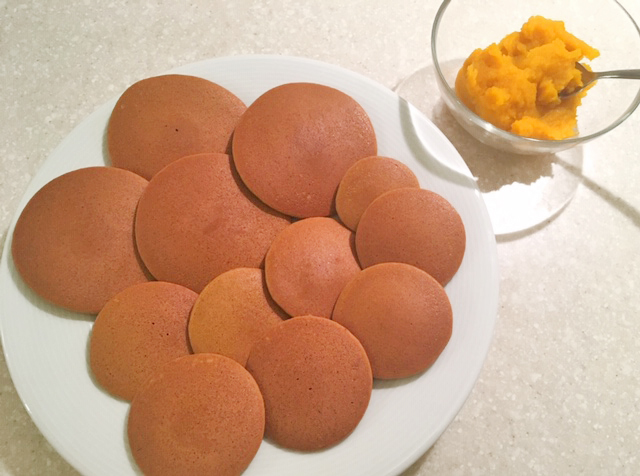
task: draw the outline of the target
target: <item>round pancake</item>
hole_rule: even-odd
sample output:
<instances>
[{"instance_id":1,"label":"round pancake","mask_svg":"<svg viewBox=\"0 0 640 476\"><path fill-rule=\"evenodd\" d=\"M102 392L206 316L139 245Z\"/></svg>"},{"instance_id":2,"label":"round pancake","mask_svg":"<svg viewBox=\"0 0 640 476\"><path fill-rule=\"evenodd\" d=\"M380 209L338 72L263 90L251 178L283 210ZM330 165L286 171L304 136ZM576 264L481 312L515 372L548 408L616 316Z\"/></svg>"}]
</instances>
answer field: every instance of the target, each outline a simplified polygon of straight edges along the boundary
<instances>
[{"instance_id":1,"label":"round pancake","mask_svg":"<svg viewBox=\"0 0 640 476\"><path fill-rule=\"evenodd\" d=\"M274 237L290 223L290 219L270 209L253 196L239 180L229 156L222 154L199 154L174 161L153 177L140 200L137 212L135 225L136 239L141 258L155 279L181 284L199 293L212 280L221 273L237 267L261 267L266 253Z\"/></svg>"},{"instance_id":2,"label":"round pancake","mask_svg":"<svg viewBox=\"0 0 640 476\"><path fill-rule=\"evenodd\" d=\"M333 320L346 327L363 344L370 361L374 378L391 379L408 377L423 371L432 365L447 345L452 333L452 308L444 288L429 274L413 266L401 263L381 263L365 269L346 285L337 302L332 316Z\"/></svg>"},{"instance_id":3,"label":"round pancake","mask_svg":"<svg viewBox=\"0 0 640 476\"><path fill-rule=\"evenodd\" d=\"M149 282L132 286L122 291L112 298L99 313L92 329L89 350L89 363L94 376L100 385L111 394L126 400L131 400L146 380L165 363L174 359L191 353L187 333L187 325L191 309L198 295L192 291L179 285L163 282Z\"/></svg>"},{"instance_id":4,"label":"round pancake","mask_svg":"<svg viewBox=\"0 0 640 476\"><path fill-rule=\"evenodd\" d=\"M417 177L407 166L395 159L379 156L373 156L359 160L348 169L341 181L336 194L336 211L342 222L349 228L355 231L361 216L364 211L373 200L385 192L397 188L412 187L416 188L420 187Z\"/></svg>"},{"instance_id":5,"label":"round pancake","mask_svg":"<svg viewBox=\"0 0 640 476\"><path fill-rule=\"evenodd\" d=\"M370 365L362 345L351 333L342 326L328 319L311 316L301 316L284 321L257 342L251 351L246 367L255 378L264 397L266 412L266 423L265 436L284 447L297 450L312 451L332 446L347 437L359 423L368 405L372 389L372 378Z\"/></svg>"},{"instance_id":6,"label":"round pancake","mask_svg":"<svg viewBox=\"0 0 640 476\"><path fill-rule=\"evenodd\" d=\"M329 318L336 300L345 284L360 271L353 249L353 233L332 218L322 217L314 217L298 221L285 228L274 240L266 256L265 263L265 273L268 290L273 298L289 315L296 316L308 314Z\"/></svg>"},{"instance_id":7,"label":"round pancake","mask_svg":"<svg viewBox=\"0 0 640 476\"><path fill-rule=\"evenodd\" d=\"M363 214L358 225L355 241L358 259L363 268L382 262L401 262L410 264L424 270L438 280L443 286L454 276L463 259L466 243L465 229L460 216L450 203L441 196L428 190L412 188L401 188L386 192L372 202Z\"/></svg>"},{"instance_id":8,"label":"round pancake","mask_svg":"<svg viewBox=\"0 0 640 476\"><path fill-rule=\"evenodd\" d=\"M245 470L259 449L264 434L265 414L263 399L254 379L242 366L233 360L221 355L204 353L182 357L168 363L146 383L131 403L127 424L128 440L132 455L139 467L146 476L166 475L179 476L205 475L228 476L238 476Z\"/></svg>"},{"instance_id":9,"label":"round pancake","mask_svg":"<svg viewBox=\"0 0 640 476\"><path fill-rule=\"evenodd\" d=\"M209 352L221 354L234 359L244 366L248 357L252 345L270 329L288 317L271 298L266 287L263 270L255 268L236 268L220 275L208 284L199 295L191 312L188 328L190 342L194 352Z\"/></svg>"},{"instance_id":10,"label":"round pancake","mask_svg":"<svg viewBox=\"0 0 640 476\"><path fill-rule=\"evenodd\" d=\"M229 153L232 132L239 118L246 109L244 103L230 91L210 81L193 76L172 74L147 78L133 84L124 92L115 105L108 124L107 143L112 165L130 170L148 179L173 160L189 155L212 152Z\"/></svg>"},{"instance_id":11,"label":"round pancake","mask_svg":"<svg viewBox=\"0 0 640 476\"><path fill-rule=\"evenodd\" d=\"M339 182L348 168L359 159L376 154L377 148L375 133L369 118L364 110L353 98L331 87L309 83L289 83L274 88L266 92L250 105L238 123L232 141L233 155L239 174L252 192L268 205L286 214L300 218L331 215L334 208L334 198Z\"/></svg>"},{"instance_id":12,"label":"round pancake","mask_svg":"<svg viewBox=\"0 0 640 476\"><path fill-rule=\"evenodd\" d=\"M89 167L70 172L54 179L42 187L28 202L17 221L12 239L12 254L15 266L25 282L36 294L58 306L81 313L98 313L107 301L120 291L131 285L148 281L149 277L137 254L133 232L135 211L138 201L148 182L134 173L111 167Z\"/></svg>"}]
</instances>

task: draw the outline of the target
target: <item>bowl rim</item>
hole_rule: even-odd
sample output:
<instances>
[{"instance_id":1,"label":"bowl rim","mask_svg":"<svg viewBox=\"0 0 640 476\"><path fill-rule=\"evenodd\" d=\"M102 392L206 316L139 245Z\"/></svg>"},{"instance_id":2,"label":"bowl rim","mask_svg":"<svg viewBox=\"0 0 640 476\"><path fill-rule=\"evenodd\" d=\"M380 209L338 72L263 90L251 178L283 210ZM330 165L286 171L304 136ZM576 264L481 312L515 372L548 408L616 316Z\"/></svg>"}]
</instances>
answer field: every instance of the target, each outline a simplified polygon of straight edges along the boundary
<instances>
[{"instance_id":1,"label":"bowl rim","mask_svg":"<svg viewBox=\"0 0 640 476\"><path fill-rule=\"evenodd\" d=\"M445 78L440 66L437 51L437 38L441 21L449 4L454 0L442 0L434 18L430 38L430 45L433 63L440 83L444 88L447 96L455 105L468 113L469 120L475 125L490 133L495 134L498 138L511 142L517 141L529 143L533 147L544 149L567 148L594 139L611 131L627 119L637 108L640 104L640 88L631 104L627 108L622 115L606 127L593 133L586 135L557 140L547 139L539 139L518 135L502 129L483 119L465 105L458 97ZM626 9L616 0L612 0L627 17L640 37L640 27Z\"/></svg>"}]
</instances>

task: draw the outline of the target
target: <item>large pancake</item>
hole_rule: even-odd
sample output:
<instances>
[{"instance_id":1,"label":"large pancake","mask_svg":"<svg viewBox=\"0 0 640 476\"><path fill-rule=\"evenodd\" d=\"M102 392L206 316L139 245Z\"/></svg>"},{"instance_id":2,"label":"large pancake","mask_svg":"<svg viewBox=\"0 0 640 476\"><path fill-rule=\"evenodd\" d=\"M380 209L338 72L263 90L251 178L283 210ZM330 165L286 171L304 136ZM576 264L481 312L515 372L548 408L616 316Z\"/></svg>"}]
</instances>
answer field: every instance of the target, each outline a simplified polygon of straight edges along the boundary
<instances>
[{"instance_id":1,"label":"large pancake","mask_svg":"<svg viewBox=\"0 0 640 476\"><path fill-rule=\"evenodd\" d=\"M210 475L223 476L239 476L251 462L260 447L264 433L265 413L263 399L255 380L240 364L225 356L202 353L179 358L168 363L148 380L131 403L127 424L127 434L132 455L145 476L169 475L176 476Z\"/></svg>"},{"instance_id":2,"label":"large pancake","mask_svg":"<svg viewBox=\"0 0 640 476\"><path fill-rule=\"evenodd\" d=\"M335 306L332 318L352 332L363 345L371 363L374 378L391 379L408 377L423 371L432 365L444 349L452 334L452 308L444 288L429 274L413 266L401 263L381 263L365 269L346 285Z\"/></svg>"},{"instance_id":3,"label":"large pancake","mask_svg":"<svg viewBox=\"0 0 640 476\"><path fill-rule=\"evenodd\" d=\"M146 380L165 363L174 359L191 353L187 333L187 325L191 309L198 295L194 292L180 285L157 281L135 285L123 290L111 299L100 312L92 328L89 350L89 361L92 372L99 384L111 394L126 400L131 400Z\"/></svg>"},{"instance_id":4,"label":"large pancake","mask_svg":"<svg viewBox=\"0 0 640 476\"><path fill-rule=\"evenodd\" d=\"M146 282L149 278L137 254L133 232L135 211L138 201L148 182L132 172L112 167L89 167L67 173L49 182L34 195L23 210L15 226L12 244L12 254L15 266L25 282L41 297L61 307L84 313L98 313L107 301L120 291L133 284Z\"/></svg>"},{"instance_id":5,"label":"large pancake","mask_svg":"<svg viewBox=\"0 0 640 476\"><path fill-rule=\"evenodd\" d=\"M245 365L252 345L270 329L288 317L271 298L266 287L263 270L255 268L236 268L220 275L208 284L199 295L191 312L188 328L190 342L194 352L211 352L225 355Z\"/></svg>"},{"instance_id":6,"label":"large pancake","mask_svg":"<svg viewBox=\"0 0 640 476\"><path fill-rule=\"evenodd\" d=\"M364 211L373 200L385 192L397 188L411 187L419 188L420 186L417 178L410 168L397 160L391 158L379 156L373 156L359 160L348 169L341 181L336 196L336 211L342 222L349 228L355 231L361 216Z\"/></svg>"},{"instance_id":7,"label":"large pancake","mask_svg":"<svg viewBox=\"0 0 640 476\"><path fill-rule=\"evenodd\" d=\"M428 190L412 188L401 188L386 192L373 201L364 212L359 222L355 240L358 259L363 268L382 262L401 262L410 264L424 270L435 278L444 286L455 274L462 262L466 245L466 238L464 226L459 214L445 198Z\"/></svg>"},{"instance_id":8,"label":"large pancake","mask_svg":"<svg viewBox=\"0 0 640 476\"><path fill-rule=\"evenodd\" d=\"M372 389L372 378L370 365L362 345L346 328L330 320L321 317L303 316L283 321L255 344L248 359L247 368L255 378L264 397L266 412L266 424L265 435L284 447L304 451L314 451L334 445L348 436L360 421L368 405Z\"/></svg>"},{"instance_id":9,"label":"large pancake","mask_svg":"<svg viewBox=\"0 0 640 476\"><path fill-rule=\"evenodd\" d=\"M327 217L314 217L298 221L285 228L274 240L265 258L265 271L267 286L272 297L289 315L296 316L309 314L329 318L336 300L345 284L360 271L353 249L353 233L335 220Z\"/></svg>"},{"instance_id":10,"label":"large pancake","mask_svg":"<svg viewBox=\"0 0 640 476\"><path fill-rule=\"evenodd\" d=\"M173 160L189 155L212 152L225 153L230 152L230 141L233 130L239 118L246 108L243 102L227 89L210 81L193 76L172 74L147 78L133 84L122 94L115 106L108 123L107 142L112 165L133 171L148 179Z\"/></svg>"},{"instance_id":11,"label":"large pancake","mask_svg":"<svg viewBox=\"0 0 640 476\"><path fill-rule=\"evenodd\" d=\"M339 182L346 171L356 160L376 154L377 149L375 133L369 118L364 110L354 99L342 92L323 85L308 83L289 83L274 88L266 92L250 105L238 123L233 138L233 157L240 175L249 188L263 201L274 209L295 217L328 216L334 211L334 198Z\"/></svg>"},{"instance_id":12,"label":"large pancake","mask_svg":"<svg viewBox=\"0 0 640 476\"><path fill-rule=\"evenodd\" d=\"M156 279L181 284L199 293L208 283L221 273L237 267L261 267L266 253L275 235L289 224L289 219L267 207L248 191L238 178L229 156L222 154L199 154L174 161L153 177L141 198L137 211L135 229L137 243L141 258Z\"/></svg>"}]
</instances>

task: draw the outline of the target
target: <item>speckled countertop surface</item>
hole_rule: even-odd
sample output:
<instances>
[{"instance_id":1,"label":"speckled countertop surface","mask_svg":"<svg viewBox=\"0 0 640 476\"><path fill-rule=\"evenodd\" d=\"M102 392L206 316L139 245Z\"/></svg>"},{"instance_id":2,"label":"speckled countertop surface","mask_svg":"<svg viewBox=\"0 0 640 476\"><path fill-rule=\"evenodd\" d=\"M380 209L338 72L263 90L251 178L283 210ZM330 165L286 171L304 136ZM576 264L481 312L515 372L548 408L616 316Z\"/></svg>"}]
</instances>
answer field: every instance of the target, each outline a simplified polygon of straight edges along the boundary
<instances>
[{"instance_id":1,"label":"speckled countertop surface","mask_svg":"<svg viewBox=\"0 0 640 476\"><path fill-rule=\"evenodd\" d=\"M590 475L595 474L640 475L640 193L637 186L640 179L640 113L636 112L625 124L588 146L575 197L557 217L521 234L498 238L500 285L499 313L493 343L479 380L461 411L437 443L402 476L489 474ZM429 32L439 1L331 0L305 3L288 0L159 2L96 1L86 0L77 2L0 0L0 240L4 244L10 221L29 182L48 155L79 122L101 104L115 97L134 81L196 60L229 55L270 53L302 56L332 63L363 74L390 88L430 61ZM43 438L22 405L3 359L0 355L0 475L77 475ZM640 20L640 3L634 0L621 1L635 18Z\"/></svg>"}]
</instances>

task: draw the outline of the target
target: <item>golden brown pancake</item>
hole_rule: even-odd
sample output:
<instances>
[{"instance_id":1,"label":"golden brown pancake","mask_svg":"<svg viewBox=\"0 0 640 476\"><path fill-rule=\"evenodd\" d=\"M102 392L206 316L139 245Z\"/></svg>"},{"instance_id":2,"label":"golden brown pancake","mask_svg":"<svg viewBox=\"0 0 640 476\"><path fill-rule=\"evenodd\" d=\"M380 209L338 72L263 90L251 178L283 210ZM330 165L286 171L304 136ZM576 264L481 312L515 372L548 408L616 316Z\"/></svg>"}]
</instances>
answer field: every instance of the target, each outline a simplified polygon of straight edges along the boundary
<instances>
[{"instance_id":1,"label":"golden brown pancake","mask_svg":"<svg viewBox=\"0 0 640 476\"><path fill-rule=\"evenodd\" d=\"M377 148L375 133L369 118L364 110L354 99L342 92L330 87L309 83L289 83L274 88L266 92L250 105L238 123L233 138L233 155L239 174L252 192L268 205L285 214L297 217L327 216L333 213L335 195L339 182L348 168L359 159L376 154Z\"/></svg>"},{"instance_id":2,"label":"golden brown pancake","mask_svg":"<svg viewBox=\"0 0 640 476\"><path fill-rule=\"evenodd\" d=\"M222 355L202 353L179 358L170 362L150 378L132 401L128 417L127 432L132 455L145 476L169 475L178 476L208 475L225 476L238 476L243 472L255 456L262 442L265 420L264 403L259 389L251 375L240 364Z\"/></svg>"},{"instance_id":3,"label":"golden brown pancake","mask_svg":"<svg viewBox=\"0 0 640 476\"><path fill-rule=\"evenodd\" d=\"M113 167L89 167L70 172L54 179L42 187L28 202L17 221L13 235L12 254L15 266L26 284L40 296L58 306L83 313L98 313L107 301L120 291L131 285L148 281L148 276L137 254L133 232L135 208L148 182L134 173Z\"/></svg>"},{"instance_id":4,"label":"golden brown pancake","mask_svg":"<svg viewBox=\"0 0 640 476\"><path fill-rule=\"evenodd\" d=\"M237 267L261 267L266 253L274 237L289 224L290 219L267 207L248 191L236 174L229 156L222 154L199 154L174 161L153 177L139 203L135 225L136 239L141 258L156 279L177 283L199 292L212 280L221 273Z\"/></svg>"},{"instance_id":5,"label":"golden brown pancake","mask_svg":"<svg viewBox=\"0 0 640 476\"><path fill-rule=\"evenodd\" d=\"M194 292L180 285L163 282L149 282L132 286L122 291L112 298L99 313L93 326L90 339L89 360L92 372L99 384L113 395L130 401L146 380L165 363L174 359L191 353L187 333L187 325L191 309L198 295Z\"/></svg>"},{"instance_id":6,"label":"golden brown pancake","mask_svg":"<svg viewBox=\"0 0 640 476\"><path fill-rule=\"evenodd\" d=\"M370 365L362 345L349 331L335 322L321 317L303 316L290 319L281 323L255 344L248 359L247 368L255 378L264 397L266 412L266 426L265 435L278 444L295 450L312 451L332 446L347 437L359 423L368 405L372 389L372 378Z\"/></svg>"},{"instance_id":7,"label":"golden brown pancake","mask_svg":"<svg viewBox=\"0 0 640 476\"><path fill-rule=\"evenodd\" d=\"M171 74L147 78L133 84L122 94L115 106L109 121L107 135L108 150L112 165L130 170L148 179L172 161L185 156L203 153L228 153L233 130L239 118L246 109L244 103L230 91L208 80L192 76Z\"/></svg>"},{"instance_id":8,"label":"golden brown pancake","mask_svg":"<svg viewBox=\"0 0 640 476\"><path fill-rule=\"evenodd\" d=\"M237 268L219 275L205 287L198 297L191 313L188 329L190 342L194 352L210 352L222 354L234 359L244 366L248 357L252 345L270 329L288 317L277 305L270 296L266 287L263 270L255 268Z\"/></svg>"},{"instance_id":9,"label":"golden brown pancake","mask_svg":"<svg viewBox=\"0 0 640 476\"><path fill-rule=\"evenodd\" d=\"M358 273L360 269L353 251L353 233L335 220L327 217L314 217L298 221L285 228L274 240L265 258L265 271L267 286L272 297L289 315L296 316L308 314L329 318L336 300L345 284Z\"/></svg>"},{"instance_id":10,"label":"golden brown pancake","mask_svg":"<svg viewBox=\"0 0 640 476\"><path fill-rule=\"evenodd\" d=\"M344 326L357 337L365 349L370 361L374 378L389 379L409 377L423 371L432 365L447 345L452 332L452 310L446 291L432 276L413 266L401 263L381 263L365 269L346 285L337 302L332 316L333 320Z\"/></svg>"},{"instance_id":11,"label":"golden brown pancake","mask_svg":"<svg viewBox=\"0 0 640 476\"><path fill-rule=\"evenodd\" d=\"M454 276L462 261L466 244L465 228L459 214L445 198L428 190L412 188L402 188L386 192L371 203L361 217L356 234L356 250L361 266L365 268L381 262L401 262L413 265L429 273L444 286Z\"/></svg>"},{"instance_id":12,"label":"golden brown pancake","mask_svg":"<svg viewBox=\"0 0 640 476\"><path fill-rule=\"evenodd\" d=\"M395 159L379 156L373 156L359 160L348 169L341 181L336 196L336 211L342 222L349 228L355 231L361 216L364 211L372 201L383 193L396 188L410 187L419 188L420 186L417 177L407 166Z\"/></svg>"}]
</instances>

